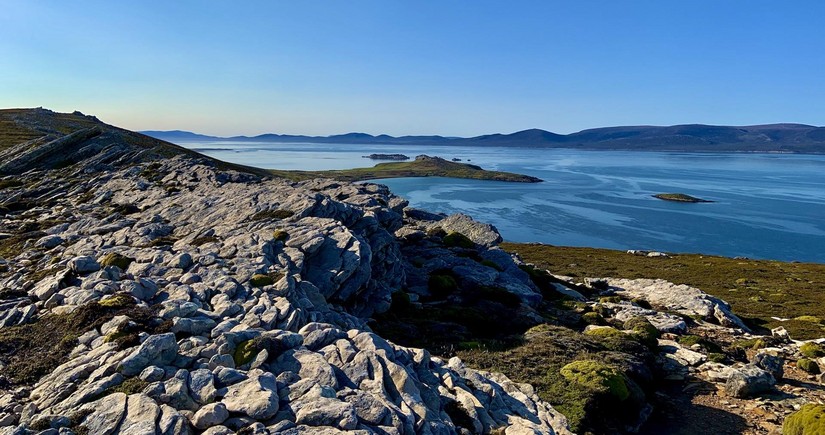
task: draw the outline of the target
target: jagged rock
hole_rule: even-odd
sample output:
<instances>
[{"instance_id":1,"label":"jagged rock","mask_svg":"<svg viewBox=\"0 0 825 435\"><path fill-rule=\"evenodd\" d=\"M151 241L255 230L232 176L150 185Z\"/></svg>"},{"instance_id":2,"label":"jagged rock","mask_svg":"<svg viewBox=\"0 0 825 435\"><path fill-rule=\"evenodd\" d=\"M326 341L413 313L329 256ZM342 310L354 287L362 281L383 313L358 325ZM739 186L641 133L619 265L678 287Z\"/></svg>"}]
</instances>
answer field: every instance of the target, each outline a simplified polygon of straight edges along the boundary
<instances>
[{"instance_id":1,"label":"jagged rock","mask_svg":"<svg viewBox=\"0 0 825 435\"><path fill-rule=\"evenodd\" d=\"M87 429L89 433L100 434L111 434L115 432L126 412L127 402L127 395L122 393L114 393L104 398L86 405L81 408L81 412L91 412L83 420L81 425Z\"/></svg>"},{"instance_id":2,"label":"jagged rock","mask_svg":"<svg viewBox=\"0 0 825 435\"><path fill-rule=\"evenodd\" d=\"M88 256L80 256L72 259L67 264L69 268L74 272L78 274L84 274L94 272L100 270L100 265L95 258Z\"/></svg>"},{"instance_id":3,"label":"jagged rock","mask_svg":"<svg viewBox=\"0 0 825 435\"><path fill-rule=\"evenodd\" d=\"M713 320L724 326L738 328L747 332L751 332L738 317L732 313L729 305L722 300L709 295L696 288L685 285L677 285L661 279L624 279L606 278L605 281L619 293L634 299L637 298L645 300L655 306L660 306L673 311L690 316L697 315L709 320Z\"/></svg>"},{"instance_id":4,"label":"jagged rock","mask_svg":"<svg viewBox=\"0 0 825 435\"><path fill-rule=\"evenodd\" d=\"M462 234L478 245L489 247L497 245L503 240L497 229L492 225L475 221L470 217L461 213L451 215L432 224L431 227L439 227L448 233L454 232Z\"/></svg>"},{"instance_id":5,"label":"jagged rock","mask_svg":"<svg viewBox=\"0 0 825 435\"><path fill-rule=\"evenodd\" d=\"M177 355L178 346L174 334L168 333L148 337L134 353L121 362L120 371L127 376L133 376L137 375L150 364L163 365L171 363Z\"/></svg>"},{"instance_id":6,"label":"jagged rock","mask_svg":"<svg viewBox=\"0 0 825 435\"><path fill-rule=\"evenodd\" d=\"M160 416L160 409L154 400L143 394L134 394L127 397L126 408L126 413L117 430L118 434L134 435L145 434L152 434L156 433L156 422Z\"/></svg>"},{"instance_id":7,"label":"jagged rock","mask_svg":"<svg viewBox=\"0 0 825 435\"><path fill-rule=\"evenodd\" d=\"M751 360L751 363L769 373L777 380L782 379L784 374L784 360L781 356L770 354L766 352L757 352Z\"/></svg>"},{"instance_id":8,"label":"jagged rock","mask_svg":"<svg viewBox=\"0 0 825 435\"><path fill-rule=\"evenodd\" d=\"M148 382L155 382L163 380L165 372L162 368L155 366L146 367L140 374L138 379Z\"/></svg>"},{"instance_id":9,"label":"jagged rock","mask_svg":"<svg viewBox=\"0 0 825 435\"><path fill-rule=\"evenodd\" d=\"M69 313L94 300L115 308L129 295L124 311L130 317L116 317L80 335L77 346L60 366L21 394L20 422L30 424L37 415L78 416L80 426L92 433L191 433L190 422L206 433L254 432L297 433L368 433L453 433L455 426L443 409L455 402L469 408L473 429L486 433L505 426L544 433L568 433L564 419L533 392L497 374L476 372L455 362L447 364L421 350L397 346L368 331L367 320L390 307L392 293L420 277L407 275L410 258L403 241L394 236L403 226L420 235L421 251L431 250L423 227L444 217L411 214L427 224L404 221L406 201L391 195L386 187L313 180L301 183L262 179L186 159L165 159L157 163L133 165L139 158L108 138L109 150L97 143L88 152L104 152L92 162L80 164L65 193L55 196L54 214L42 218L59 217L67 222L47 231L63 242L33 257L13 259L5 270L41 268L54 274L30 283L23 276L4 278L3 288L26 285L26 292L41 301L33 305L27 297L2 302L1 313L12 324L46 307L56 314ZM524 303L537 303L541 294L507 252L486 248L500 239L494 228L457 216L445 223L475 242L474 252L495 266L479 264L479 260L456 256L455 249L438 248L427 255L444 261L445 267L462 266L468 282L487 283L521 296ZM134 260L123 270L101 267L93 260L113 251ZM254 288L248 281L256 274L270 278L273 284ZM21 176L49 183L50 172L35 171ZM141 394L108 393L115 387L131 388L138 385ZM121 330L136 331L123 342L110 341ZM120 207L124 212L98 213L104 207ZM171 325L171 333L150 335L156 331ZM135 384L134 375L149 385Z\"/></svg>"},{"instance_id":10,"label":"jagged rock","mask_svg":"<svg viewBox=\"0 0 825 435\"><path fill-rule=\"evenodd\" d=\"M200 408L193 416L192 423L197 429L205 429L222 424L229 416L229 412L223 403L218 402L206 405Z\"/></svg>"},{"instance_id":11,"label":"jagged rock","mask_svg":"<svg viewBox=\"0 0 825 435\"><path fill-rule=\"evenodd\" d=\"M35 242L35 246L40 248L47 249L51 249L64 243L64 239L57 235L48 235L39 239Z\"/></svg>"},{"instance_id":12,"label":"jagged rock","mask_svg":"<svg viewBox=\"0 0 825 435\"><path fill-rule=\"evenodd\" d=\"M744 398L754 396L764 392L770 391L777 382L770 373L752 364L749 364L734 370L729 376L725 386L725 390L727 394L733 397Z\"/></svg>"},{"instance_id":13,"label":"jagged rock","mask_svg":"<svg viewBox=\"0 0 825 435\"><path fill-rule=\"evenodd\" d=\"M358 423L358 419L353 404L335 399L323 397L318 397L301 406L296 415L296 423L314 426L330 426L345 430L355 429Z\"/></svg>"},{"instance_id":14,"label":"jagged rock","mask_svg":"<svg viewBox=\"0 0 825 435\"><path fill-rule=\"evenodd\" d=\"M250 378L228 387L222 401L228 411L240 413L259 420L269 419L277 413L279 408L279 398L275 378L272 374L257 370L250 373Z\"/></svg>"},{"instance_id":15,"label":"jagged rock","mask_svg":"<svg viewBox=\"0 0 825 435\"><path fill-rule=\"evenodd\" d=\"M211 402L215 399L217 392L214 385L213 375L211 371L207 369L201 369L190 372L189 383L189 389L193 398L198 402L202 404L206 404Z\"/></svg>"}]
</instances>

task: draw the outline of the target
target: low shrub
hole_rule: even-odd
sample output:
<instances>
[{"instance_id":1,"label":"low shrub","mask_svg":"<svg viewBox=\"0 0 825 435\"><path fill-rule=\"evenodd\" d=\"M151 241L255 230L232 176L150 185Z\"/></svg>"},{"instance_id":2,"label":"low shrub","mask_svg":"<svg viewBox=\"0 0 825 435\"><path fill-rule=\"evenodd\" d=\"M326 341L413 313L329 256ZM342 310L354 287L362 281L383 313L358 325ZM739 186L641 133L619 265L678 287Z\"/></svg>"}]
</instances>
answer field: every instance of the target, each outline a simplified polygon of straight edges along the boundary
<instances>
[{"instance_id":1,"label":"low shrub","mask_svg":"<svg viewBox=\"0 0 825 435\"><path fill-rule=\"evenodd\" d=\"M797 367L809 374L820 374L820 369L817 363L810 359L806 358L802 358L797 361Z\"/></svg>"},{"instance_id":2,"label":"low shrub","mask_svg":"<svg viewBox=\"0 0 825 435\"><path fill-rule=\"evenodd\" d=\"M825 433L825 405L815 404L808 403L802 406L800 410L791 414L784 419L782 430L783 435L797 435L820 434Z\"/></svg>"},{"instance_id":3,"label":"low shrub","mask_svg":"<svg viewBox=\"0 0 825 435\"><path fill-rule=\"evenodd\" d=\"M823 356L825 356L825 352L820 344L812 342L808 342L801 345L799 349L802 355L808 358L817 358Z\"/></svg>"},{"instance_id":4,"label":"low shrub","mask_svg":"<svg viewBox=\"0 0 825 435\"><path fill-rule=\"evenodd\" d=\"M621 401L626 400L630 394L624 375L616 368L598 361L590 360L579 360L566 365L560 370L561 375L566 379L600 393L607 393Z\"/></svg>"}]
</instances>

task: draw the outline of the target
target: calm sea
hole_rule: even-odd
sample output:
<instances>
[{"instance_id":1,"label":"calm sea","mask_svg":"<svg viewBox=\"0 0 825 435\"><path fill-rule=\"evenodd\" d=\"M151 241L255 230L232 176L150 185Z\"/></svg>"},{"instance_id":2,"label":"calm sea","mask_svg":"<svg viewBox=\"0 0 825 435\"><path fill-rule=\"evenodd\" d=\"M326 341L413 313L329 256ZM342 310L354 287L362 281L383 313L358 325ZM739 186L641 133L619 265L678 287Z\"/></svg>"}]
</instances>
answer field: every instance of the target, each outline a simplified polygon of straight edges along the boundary
<instances>
[{"instance_id":1,"label":"calm sea","mask_svg":"<svg viewBox=\"0 0 825 435\"><path fill-rule=\"evenodd\" d=\"M265 168L321 170L371 166L376 162L360 157L371 153L401 153L412 157L421 154L468 160L487 169L521 173L543 178L544 183L528 184L434 178L385 179L380 182L389 186L395 194L407 198L414 207L445 213L463 212L479 220L494 224L508 241L625 249L639 249L825 263L825 156L762 154L717 154L581 151L561 149L485 148L416 146L242 143L181 143L222 160ZM711 203L690 204L667 202L652 198L652 193L679 192L715 201Z\"/></svg>"}]
</instances>

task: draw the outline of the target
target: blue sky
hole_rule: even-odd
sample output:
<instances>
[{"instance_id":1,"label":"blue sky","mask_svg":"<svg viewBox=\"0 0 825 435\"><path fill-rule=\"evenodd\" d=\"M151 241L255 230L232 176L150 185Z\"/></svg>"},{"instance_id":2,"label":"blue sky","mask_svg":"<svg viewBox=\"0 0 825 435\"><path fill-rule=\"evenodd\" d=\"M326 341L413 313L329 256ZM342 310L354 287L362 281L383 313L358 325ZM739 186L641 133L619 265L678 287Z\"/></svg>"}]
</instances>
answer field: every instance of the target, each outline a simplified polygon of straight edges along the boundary
<instances>
[{"instance_id":1,"label":"blue sky","mask_svg":"<svg viewBox=\"0 0 825 435\"><path fill-rule=\"evenodd\" d=\"M324 135L356 131L378 134L437 134L463 136L537 128L563 133L609 125L703 123L740 125L778 122L825 123L825 1L782 2L761 0L687 1L359 1L51 1L3 0L0 16L0 107L42 107L95 114L105 121L130 129L181 129L219 135L254 134L269 132Z\"/></svg>"}]
</instances>

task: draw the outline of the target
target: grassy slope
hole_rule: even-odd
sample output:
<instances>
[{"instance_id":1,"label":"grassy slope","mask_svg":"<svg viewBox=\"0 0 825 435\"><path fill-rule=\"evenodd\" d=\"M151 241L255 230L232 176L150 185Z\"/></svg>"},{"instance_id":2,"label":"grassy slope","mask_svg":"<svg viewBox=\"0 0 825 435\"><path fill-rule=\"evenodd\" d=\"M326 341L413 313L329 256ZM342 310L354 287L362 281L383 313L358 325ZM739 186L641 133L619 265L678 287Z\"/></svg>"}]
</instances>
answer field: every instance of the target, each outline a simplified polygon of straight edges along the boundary
<instances>
[{"instance_id":1,"label":"grassy slope","mask_svg":"<svg viewBox=\"0 0 825 435\"><path fill-rule=\"evenodd\" d=\"M561 247L545 245L504 243L502 247L511 252L516 252L526 261L557 274L580 277L659 278L680 284L695 286L730 303L734 311L751 325L769 328L784 326L795 339L817 338L825 335L822 325L811 319L780 322L770 317L793 318L801 316L813 316L819 319L825 318L825 264L798 263L758 260L743 260L703 255L675 255L670 258L651 258L628 254L622 251L588 248Z\"/></svg>"},{"instance_id":2,"label":"grassy slope","mask_svg":"<svg viewBox=\"0 0 825 435\"><path fill-rule=\"evenodd\" d=\"M48 142L83 129L98 127L118 140L130 146L140 149L152 150L147 159L169 158L181 155L213 161L218 168L229 170L235 170L265 176L270 175L267 170L233 164L210 158L196 152L177 145L103 123L95 118L78 114L62 113L32 109L1 109L0 114L0 152L17 145L31 140L41 138L40 144Z\"/></svg>"},{"instance_id":3,"label":"grassy slope","mask_svg":"<svg viewBox=\"0 0 825 435\"><path fill-rule=\"evenodd\" d=\"M359 168L344 170L316 171L294 171L272 170L273 175L294 180L301 180L321 177L330 178L346 181L358 181L387 178L410 177L421 177L436 176L458 178L516 182L540 182L541 180L534 177L506 172L488 171L472 165L448 161L438 158L433 158L406 162L398 162L380 163L371 168Z\"/></svg>"}]
</instances>

